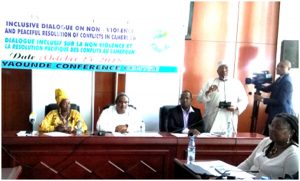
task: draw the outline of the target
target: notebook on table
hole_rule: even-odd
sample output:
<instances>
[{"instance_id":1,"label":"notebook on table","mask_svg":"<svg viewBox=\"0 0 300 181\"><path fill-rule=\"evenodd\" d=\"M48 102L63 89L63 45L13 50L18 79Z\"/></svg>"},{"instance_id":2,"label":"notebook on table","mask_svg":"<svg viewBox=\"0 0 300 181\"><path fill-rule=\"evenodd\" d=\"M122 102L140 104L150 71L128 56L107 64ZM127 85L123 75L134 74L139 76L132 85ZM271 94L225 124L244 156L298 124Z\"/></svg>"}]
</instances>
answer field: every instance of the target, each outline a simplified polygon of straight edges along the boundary
<instances>
[{"instance_id":1,"label":"notebook on table","mask_svg":"<svg viewBox=\"0 0 300 181\"><path fill-rule=\"evenodd\" d=\"M215 176L217 177L222 176L232 176L236 178L237 179L242 179L251 178L251 179L255 178L255 176L244 171L243 171L235 166L229 164L225 162L218 160L215 160L211 161L199 161L188 164L186 162L184 165L196 174L202 175Z\"/></svg>"}]
</instances>

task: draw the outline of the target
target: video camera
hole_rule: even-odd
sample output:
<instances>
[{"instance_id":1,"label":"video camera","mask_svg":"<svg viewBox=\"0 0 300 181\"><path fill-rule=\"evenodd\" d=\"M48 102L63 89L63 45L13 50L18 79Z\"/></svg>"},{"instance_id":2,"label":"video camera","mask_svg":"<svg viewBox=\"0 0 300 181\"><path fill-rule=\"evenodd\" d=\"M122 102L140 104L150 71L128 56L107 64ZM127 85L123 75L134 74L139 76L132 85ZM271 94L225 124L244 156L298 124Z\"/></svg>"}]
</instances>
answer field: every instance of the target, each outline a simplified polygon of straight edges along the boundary
<instances>
[{"instance_id":1,"label":"video camera","mask_svg":"<svg viewBox=\"0 0 300 181\"><path fill-rule=\"evenodd\" d=\"M254 84L256 89L260 89L262 86L262 84L268 83L272 83L272 74L269 73L269 71L263 71L260 73L256 73L252 74L255 76L252 78L246 78L245 80L246 84Z\"/></svg>"},{"instance_id":2,"label":"video camera","mask_svg":"<svg viewBox=\"0 0 300 181\"><path fill-rule=\"evenodd\" d=\"M218 103L220 104L219 105L218 108L225 109L229 108L231 106L231 102L222 101Z\"/></svg>"}]
</instances>

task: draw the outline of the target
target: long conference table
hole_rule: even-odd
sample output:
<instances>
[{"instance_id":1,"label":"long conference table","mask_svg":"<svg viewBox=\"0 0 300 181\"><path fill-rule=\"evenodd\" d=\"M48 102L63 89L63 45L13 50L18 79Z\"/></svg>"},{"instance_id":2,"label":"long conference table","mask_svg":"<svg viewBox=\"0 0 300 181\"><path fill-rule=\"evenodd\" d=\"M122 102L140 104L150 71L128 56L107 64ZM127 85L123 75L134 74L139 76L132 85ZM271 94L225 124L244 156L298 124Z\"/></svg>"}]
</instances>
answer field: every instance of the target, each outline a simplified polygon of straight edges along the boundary
<instances>
[{"instance_id":1,"label":"long conference table","mask_svg":"<svg viewBox=\"0 0 300 181\"><path fill-rule=\"evenodd\" d=\"M112 135L100 136L89 134L78 136L51 136L40 133L36 136L17 136L15 132L2 132L2 168L22 166L22 173L19 178L28 179L170 179L174 178L174 158L182 160L186 159L186 150L188 142L188 136L180 134L174 134L162 132L158 133L149 133L133 135ZM201 136L196 137L196 160L221 160L233 165L237 165L249 156L252 151L256 146L265 136L255 133L239 133L231 137Z\"/></svg>"}]
</instances>

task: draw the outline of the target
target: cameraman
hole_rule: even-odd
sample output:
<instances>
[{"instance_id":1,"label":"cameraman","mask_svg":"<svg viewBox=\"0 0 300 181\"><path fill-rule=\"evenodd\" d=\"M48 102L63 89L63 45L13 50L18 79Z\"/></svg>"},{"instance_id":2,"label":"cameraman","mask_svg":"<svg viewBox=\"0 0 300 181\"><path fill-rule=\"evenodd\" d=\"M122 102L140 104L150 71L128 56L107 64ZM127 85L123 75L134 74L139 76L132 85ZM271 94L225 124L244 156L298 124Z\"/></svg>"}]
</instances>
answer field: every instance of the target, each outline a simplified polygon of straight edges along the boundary
<instances>
[{"instance_id":1,"label":"cameraman","mask_svg":"<svg viewBox=\"0 0 300 181\"><path fill-rule=\"evenodd\" d=\"M266 124L264 129L264 133L263 134L267 136L269 135L269 131L268 126L271 122L275 115L279 113L285 113L294 114L294 112L292 106L292 96L293 88L291 78L289 74L289 71L291 67L291 62L287 60L283 60L278 63L277 68L276 70L278 75L280 76L276 81L271 84L267 86L262 86L260 89L261 91L271 93L270 98L266 98L259 95L255 94L254 99L263 103L267 105L266 109L266 113L268 113L268 116Z\"/></svg>"},{"instance_id":2,"label":"cameraman","mask_svg":"<svg viewBox=\"0 0 300 181\"><path fill-rule=\"evenodd\" d=\"M205 104L205 114L203 118L206 132L216 133L226 133L227 129L228 122L230 122L230 128L232 133L237 133L238 115L240 114L245 110L248 103L248 100L246 92L242 84L238 79L228 78L228 65L222 61L218 66L217 71L219 77L208 81L201 90L198 96L197 101Z\"/></svg>"}]
</instances>

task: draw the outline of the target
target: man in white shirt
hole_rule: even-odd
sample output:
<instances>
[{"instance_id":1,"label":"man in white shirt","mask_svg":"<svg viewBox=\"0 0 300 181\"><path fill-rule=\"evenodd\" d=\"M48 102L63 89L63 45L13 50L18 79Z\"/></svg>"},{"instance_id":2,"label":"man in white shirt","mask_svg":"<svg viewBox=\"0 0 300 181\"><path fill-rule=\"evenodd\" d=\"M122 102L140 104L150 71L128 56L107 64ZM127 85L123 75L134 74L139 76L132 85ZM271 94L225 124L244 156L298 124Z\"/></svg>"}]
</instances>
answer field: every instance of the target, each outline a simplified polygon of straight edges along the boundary
<instances>
[{"instance_id":1,"label":"man in white shirt","mask_svg":"<svg viewBox=\"0 0 300 181\"><path fill-rule=\"evenodd\" d=\"M204 122L207 132L211 132L224 133L230 131L233 133L237 133L238 115L242 113L246 109L248 102L248 100L246 92L242 84L238 79L228 78L228 65L223 62L219 64L217 71L219 77L208 81L201 90L198 96L197 101L205 104L205 109Z\"/></svg>"},{"instance_id":2,"label":"man in white shirt","mask_svg":"<svg viewBox=\"0 0 300 181\"><path fill-rule=\"evenodd\" d=\"M109 108L103 110L97 122L97 126L96 127L98 131L117 132L123 133L134 132L138 132L142 129L140 127L142 123L142 119L135 108L128 106L129 102L129 100L128 96L124 93L120 93L117 97L115 101L115 104L110 106Z\"/></svg>"}]
</instances>

